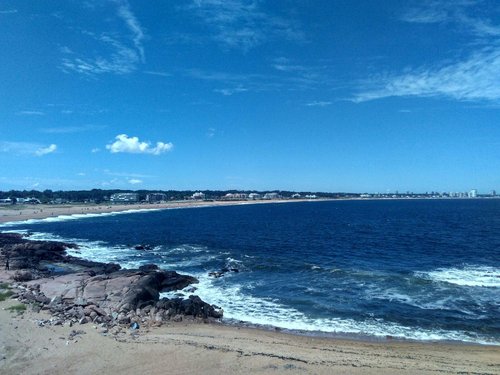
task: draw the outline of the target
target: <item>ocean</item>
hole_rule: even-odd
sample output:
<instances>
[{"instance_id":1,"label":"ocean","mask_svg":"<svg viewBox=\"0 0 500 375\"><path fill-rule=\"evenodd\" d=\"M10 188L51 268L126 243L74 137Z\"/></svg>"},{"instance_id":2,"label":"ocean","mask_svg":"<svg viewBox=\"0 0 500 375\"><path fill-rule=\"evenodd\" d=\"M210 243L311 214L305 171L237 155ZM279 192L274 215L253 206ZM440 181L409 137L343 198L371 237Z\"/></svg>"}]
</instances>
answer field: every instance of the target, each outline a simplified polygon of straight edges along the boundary
<instances>
[{"instance_id":1,"label":"ocean","mask_svg":"<svg viewBox=\"0 0 500 375\"><path fill-rule=\"evenodd\" d=\"M276 328L301 334L379 339L437 340L500 345L500 200L474 199L458 200L371 200L321 201L227 206L68 216L0 225L2 231L30 232L33 239L59 240L78 243L81 248L68 251L73 255L92 260L118 263L127 269L150 263L197 277L200 282L192 288L164 296L197 294L205 301L223 308L225 323ZM136 250L135 245L143 245L148 249Z\"/></svg>"}]
</instances>

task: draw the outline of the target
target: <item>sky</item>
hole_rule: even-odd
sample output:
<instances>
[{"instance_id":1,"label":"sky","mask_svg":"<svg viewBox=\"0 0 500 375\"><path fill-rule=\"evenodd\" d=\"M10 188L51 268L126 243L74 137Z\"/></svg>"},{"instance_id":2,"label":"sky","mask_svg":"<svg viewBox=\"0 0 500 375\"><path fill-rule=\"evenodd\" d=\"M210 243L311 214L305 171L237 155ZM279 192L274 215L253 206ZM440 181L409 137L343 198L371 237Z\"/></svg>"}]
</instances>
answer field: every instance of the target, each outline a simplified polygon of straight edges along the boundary
<instances>
[{"instance_id":1,"label":"sky","mask_svg":"<svg viewBox=\"0 0 500 375\"><path fill-rule=\"evenodd\" d=\"M500 2L483 0L425 1L282 0L86 1L20 1L0 0L0 189L72 190L77 189L220 189L322 191L326 192L465 191L476 188L481 194L500 189Z\"/></svg>"}]
</instances>

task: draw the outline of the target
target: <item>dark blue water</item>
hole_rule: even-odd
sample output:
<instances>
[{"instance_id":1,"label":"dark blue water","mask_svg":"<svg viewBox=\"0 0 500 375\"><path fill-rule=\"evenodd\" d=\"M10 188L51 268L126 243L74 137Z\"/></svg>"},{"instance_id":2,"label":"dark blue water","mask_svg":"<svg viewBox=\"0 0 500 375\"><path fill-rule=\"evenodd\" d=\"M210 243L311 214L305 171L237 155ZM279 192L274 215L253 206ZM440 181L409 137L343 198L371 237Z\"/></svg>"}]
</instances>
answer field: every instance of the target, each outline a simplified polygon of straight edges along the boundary
<instances>
[{"instance_id":1,"label":"dark blue water","mask_svg":"<svg viewBox=\"0 0 500 375\"><path fill-rule=\"evenodd\" d=\"M453 340L500 344L500 200L394 200L390 201L342 201L252 205L167 210L129 214L105 215L74 219L66 218L50 219L9 226L9 230L26 230L35 232L34 238L60 238L81 243L79 255L94 260L118 262L127 268L153 262L167 269L172 269L197 276L201 280L195 293L208 302L221 306L224 310L225 319L279 327L287 329L328 333L357 334L381 337L388 336L427 340ZM207 273L233 267L240 272L229 272L219 278L210 277ZM148 251L133 250L135 244L151 244L155 249Z\"/></svg>"}]
</instances>

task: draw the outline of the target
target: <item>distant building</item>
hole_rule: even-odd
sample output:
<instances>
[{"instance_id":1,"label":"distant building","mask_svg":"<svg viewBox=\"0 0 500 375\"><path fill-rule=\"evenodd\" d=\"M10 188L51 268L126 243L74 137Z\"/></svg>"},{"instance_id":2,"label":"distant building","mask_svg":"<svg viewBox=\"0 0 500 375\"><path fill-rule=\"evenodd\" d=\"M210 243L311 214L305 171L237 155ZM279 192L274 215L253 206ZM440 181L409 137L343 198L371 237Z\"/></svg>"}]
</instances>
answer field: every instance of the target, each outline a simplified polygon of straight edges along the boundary
<instances>
[{"instance_id":1,"label":"distant building","mask_svg":"<svg viewBox=\"0 0 500 375\"><path fill-rule=\"evenodd\" d=\"M263 199L268 200L276 199L280 199L281 197L278 193L274 192L269 192L271 193L266 193L263 198Z\"/></svg>"},{"instance_id":2,"label":"distant building","mask_svg":"<svg viewBox=\"0 0 500 375\"><path fill-rule=\"evenodd\" d=\"M253 200L258 200L262 199L262 198L261 194L255 193L251 193L248 195L248 199Z\"/></svg>"},{"instance_id":3,"label":"distant building","mask_svg":"<svg viewBox=\"0 0 500 375\"><path fill-rule=\"evenodd\" d=\"M244 193L228 193L222 198L225 200L246 200L248 197L248 195Z\"/></svg>"},{"instance_id":4,"label":"distant building","mask_svg":"<svg viewBox=\"0 0 500 375\"><path fill-rule=\"evenodd\" d=\"M477 190L475 189L473 189L469 191L468 196L470 198L476 198L477 196Z\"/></svg>"},{"instance_id":5,"label":"distant building","mask_svg":"<svg viewBox=\"0 0 500 375\"><path fill-rule=\"evenodd\" d=\"M21 204L41 204L41 201L38 199L33 197L31 197L26 198L15 198L16 203Z\"/></svg>"},{"instance_id":6,"label":"distant building","mask_svg":"<svg viewBox=\"0 0 500 375\"><path fill-rule=\"evenodd\" d=\"M0 199L0 204L5 205L15 204L15 201L13 199L9 198L4 198L6 199Z\"/></svg>"},{"instance_id":7,"label":"distant building","mask_svg":"<svg viewBox=\"0 0 500 375\"><path fill-rule=\"evenodd\" d=\"M150 193L146 195L146 201L150 203L157 203L168 200L166 194L160 193Z\"/></svg>"},{"instance_id":8,"label":"distant building","mask_svg":"<svg viewBox=\"0 0 500 375\"><path fill-rule=\"evenodd\" d=\"M301 197L301 195L297 193L294 194L290 197L293 199L300 199Z\"/></svg>"},{"instance_id":9,"label":"distant building","mask_svg":"<svg viewBox=\"0 0 500 375\"><path fill-rule=\"evenodd\" d=\"M190 197L194 200L204 200L205 198L205 194L202 192L196 192Z\"/></svg>"},{"instance_id":10,"label":"distant building","mask_svg":"<svg viewBox=\"0 0 500 375\"><path fill-rule=\"evenodd\" d=\"M496 191L494 190L492 190L490 194L491 196L495 197L496 195Z\"/></svg>"},{"instance_id":11,"label":"distant building","mask_svg":"<svg viewBox=\"0 0 500 375\"><path fill-rule=\"evenodd\" d=\"M121 203L135 203L139 201L139 194L135 193L114 193L116 194L112 194L110 198L110 202L114 204Z\"/></svg>"},{"instance_id":12,"label":"distant building","mask_svg":"<svg viewBox=\"0 0 500 375\"><path fill-rule=\"evenodd\" d=\"M317 196L314 194L310 194L312 195L306 195L305 198L308 199L317 199Z\"/></svg>"}]
</instances>

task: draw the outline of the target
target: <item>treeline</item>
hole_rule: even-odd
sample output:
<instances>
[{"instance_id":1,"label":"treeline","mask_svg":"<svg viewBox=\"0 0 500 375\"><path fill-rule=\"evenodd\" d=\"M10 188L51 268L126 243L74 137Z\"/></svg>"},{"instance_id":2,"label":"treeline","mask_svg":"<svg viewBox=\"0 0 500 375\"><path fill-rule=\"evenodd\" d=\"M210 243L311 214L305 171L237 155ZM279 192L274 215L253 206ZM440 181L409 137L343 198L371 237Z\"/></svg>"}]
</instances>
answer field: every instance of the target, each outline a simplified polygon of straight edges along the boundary
<instances>
[{"instance_id":1,"label":"treeline","mask_svg":"<svg viewBox=\"0 0 500 375\"><path fill-rule=\"evenodd\" d=\"M134 192L139 194L139 199L142 200L146 199L147 194L154 193L161 193L165 194L168 200L181 200L188 199L196 192L200 191L205 194L206 199L219 199L229 193L247 193L245 194L255 193L264 194L270 192L276 192L285 198L289 198L298 193L303 197L307 195L314 195L319 198L342 198L358 196L360 194L348 193L303 192L287 191L281 191L277 190L271 191L239 190L128 190L112 189L108 190L98 189L82 190L59 191L45 190L41 191L35 190L21 190L0 191L0 199L13 198L35 198L39 200L43 203L48 203L60 200L71 202L92 202L99 203L107 201L112 194L119 193Z\"/></svg>"}]
</instances>

